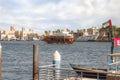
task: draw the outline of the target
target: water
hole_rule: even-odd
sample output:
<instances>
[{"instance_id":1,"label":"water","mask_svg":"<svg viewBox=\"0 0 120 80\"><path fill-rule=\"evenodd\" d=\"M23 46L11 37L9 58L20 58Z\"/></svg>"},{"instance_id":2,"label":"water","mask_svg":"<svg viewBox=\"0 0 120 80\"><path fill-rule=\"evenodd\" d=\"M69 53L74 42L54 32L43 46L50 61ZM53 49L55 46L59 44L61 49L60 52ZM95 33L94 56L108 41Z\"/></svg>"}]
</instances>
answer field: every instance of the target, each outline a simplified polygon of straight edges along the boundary
<instances>
[{"instance_id":1,"label":"water","mask_svg":"<svg viewBox=\"0 0 120 80\"><path fill-rule=\"evenodd\" d=\"M32 63L33 57L33 44L39 44L40 46L40 57L39 55L40 61L40 65L48 65L52 64L52 59L53 53L57 50L61 55L62 60L61 61L62 68L71 68L69 65L69 63L72 63L86 65L93 67L97 67L106 68L107 56L105 56L109 53L110 53L111 42L76 42L72 44L67 45L61 44L60 45L54 44L47 44L41 41L31 41L33 42L25 41L1 41L2 49L2 69L3 73L2 74L3 80L32 80L32 67L33 61ZM118 48L117 46L114 51L115 52L119 52L120 50L119 46Z\"/></svg>"}]
</instances>

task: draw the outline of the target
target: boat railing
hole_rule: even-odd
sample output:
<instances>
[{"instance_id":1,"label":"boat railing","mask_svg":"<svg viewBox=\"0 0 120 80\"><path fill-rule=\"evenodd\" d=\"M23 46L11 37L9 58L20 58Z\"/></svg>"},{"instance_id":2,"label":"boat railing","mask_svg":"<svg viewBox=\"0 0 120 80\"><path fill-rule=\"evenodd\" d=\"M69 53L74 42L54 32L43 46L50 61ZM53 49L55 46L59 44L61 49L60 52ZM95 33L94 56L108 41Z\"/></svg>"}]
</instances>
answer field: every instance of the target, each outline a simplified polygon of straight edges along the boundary
<instances>
[{"instance_id":1,"label":"boat railing","mask_svg":"<svg viewBox=\"0 0 120 80\"><path fill-rule=\"evenodd\" d=\"M95 36L95 40L97 40L100 34L99 33Z\"/></svg>"},{"instance_id":2,"label":"boat railing","mask_svg":"<svg viewBox=\"0 0 120 80\"><path fill-rule=\"evenodd\" d=\"M120 64L120 61L116 61L118 62L110 63L109 66L113 65L117 65Z\"/></svg>"},{"instance_id":3,"label":"boat railing","mask_svg":"<svg viewBox=\"0 0 120 80\"><path fill-rule=\"evenodd\" d=\"M39 75L39 79L42 80L108 80L107 77L107 75L114 75L113 79L116 80L116 76L119 75L120 75L120 74L111 72L106 72L108 71L102 72L98 72L100 71L94 72L94 70L91 74L91 71L78 70L74 70L70 68L60 68L60 69L52 67L55 65L49 65L47 66L40 66L39 69L40 69L39 72L40 70ZM56 75L60 77L58 78L56 78ZM55 71L58 72L60 73L55 73ZM84 73L90 73L88 74L84 75L86 74ZM100 75L103 74L105 75Z\"/></svg>"}]
</instances>

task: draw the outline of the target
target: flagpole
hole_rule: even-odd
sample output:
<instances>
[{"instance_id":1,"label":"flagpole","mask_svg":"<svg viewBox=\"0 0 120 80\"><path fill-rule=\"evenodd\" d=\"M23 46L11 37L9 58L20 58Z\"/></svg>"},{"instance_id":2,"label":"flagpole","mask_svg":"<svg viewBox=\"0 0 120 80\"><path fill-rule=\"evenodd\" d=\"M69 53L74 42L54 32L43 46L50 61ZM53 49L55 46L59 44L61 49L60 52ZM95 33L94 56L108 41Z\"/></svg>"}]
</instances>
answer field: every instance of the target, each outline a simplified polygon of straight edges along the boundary
<instances>
[{"instance_id":1,"label":"flagpole","mask_svg":"<svg viewBox=\"0 0 120 80\"><path fill-rule=\"evenodd\" d=\"M111 27L111 54L115 53L114 52L114 38L113 33L113 29L112 25L108 26ZM111 55L110 59L110 63L113 63L113 57ZM110 66L110 71L112 69Z\"/></svg>"},{"instance_id":2,"label":"flagpole","mask_svg":"<svg viewBox=\"0 0 120 80\"><path fill-rule=\"evenodd\" d=\"M113 54L114 46L114 39L113 32L113 28L111 28L111 54Z\"/></svg>"}]
</instances>

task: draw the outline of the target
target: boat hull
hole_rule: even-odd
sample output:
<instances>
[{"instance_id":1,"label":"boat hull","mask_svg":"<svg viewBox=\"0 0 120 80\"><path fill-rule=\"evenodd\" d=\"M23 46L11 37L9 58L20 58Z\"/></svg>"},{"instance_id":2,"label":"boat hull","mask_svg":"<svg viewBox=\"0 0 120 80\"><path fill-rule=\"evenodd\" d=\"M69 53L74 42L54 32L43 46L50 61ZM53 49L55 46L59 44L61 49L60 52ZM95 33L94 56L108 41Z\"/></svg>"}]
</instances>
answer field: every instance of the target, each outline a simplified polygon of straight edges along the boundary
<instances>
[{"instance_id":1,"label":"boat hull","mask_svg":"<svg viewBox=\"0 0 120 80\"><path fill-rule=\"evenodd\" d=\"M108 70L106 69L102 69L88 68L80 67L80 65L72 64L69 65L75 70L75 71L78 75L79 76L92 78L96 78L97 80L97 75L99 75L99 79L106 79L107 78L107 74L104 73Z\"/></svg>"},{"instance_id":2,"label":"boat hull","mask_svg":"<svg viewBox=\"0 0 120 80\"><path fill-rule=\"evenodd\" d=\"M69 36L48 36L44 38L44 41L49 44L55 44L53 43L58 44L72 44L74 42L74 38Z\"/></svg>"}]
</instances>

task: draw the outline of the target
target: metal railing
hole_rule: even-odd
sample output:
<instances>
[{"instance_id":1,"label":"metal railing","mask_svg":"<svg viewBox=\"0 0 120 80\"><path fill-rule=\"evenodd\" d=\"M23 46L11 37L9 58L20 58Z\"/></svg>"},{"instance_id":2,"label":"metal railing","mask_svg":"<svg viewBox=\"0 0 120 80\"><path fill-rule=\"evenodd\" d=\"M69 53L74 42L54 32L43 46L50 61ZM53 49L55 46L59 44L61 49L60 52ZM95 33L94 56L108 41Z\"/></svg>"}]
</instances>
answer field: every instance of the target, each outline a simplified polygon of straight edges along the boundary
<instances>
[{"instance_id":1,"label":"metal railing","mask_svg":"<svg viewBox=\"0 0 120 80\"><path fill-rule=\"evenodd\" d=\"M110 78L112 75L112 79L109 80L118 80L117 78L120 78L120 76L117 75L120 75L120 74L109 72L92 72L92 75L89 71L77 70L76 70L64 68L57 69L52 67L52 65L50 65L48 66L39 67L40 71L39 69L40 72L39 73L40 76L39 77L40 80L107 80L109 79L107 79L109 74ZM54 70L55 71L56 70L60 70L60 78L55 78ZM100 75L103 74L105 75Z\"/></svg>"}]
</instances>

